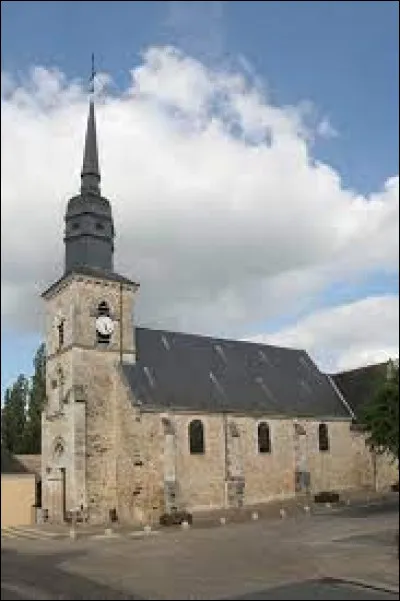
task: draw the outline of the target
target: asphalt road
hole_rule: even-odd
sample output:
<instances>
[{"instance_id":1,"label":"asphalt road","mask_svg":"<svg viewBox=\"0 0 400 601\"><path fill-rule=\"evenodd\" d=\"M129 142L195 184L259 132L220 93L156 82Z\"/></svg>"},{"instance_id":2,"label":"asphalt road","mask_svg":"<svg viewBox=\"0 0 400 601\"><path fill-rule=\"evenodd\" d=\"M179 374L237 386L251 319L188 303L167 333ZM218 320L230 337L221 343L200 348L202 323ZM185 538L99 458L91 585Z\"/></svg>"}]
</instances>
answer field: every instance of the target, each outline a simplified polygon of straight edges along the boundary
<instances>
[{"instance_id":1,"label":"asphalt road","mask_svg":"<svg viewBox=\"0 0 400 601\"><path fill-rule=\"evenodd\" d=\"M316 580L282 586L251 594L238 597L229 601L274 600L285 600L290 601L305 600L338 600L342 601L346 600L355 601L369 600L379 601L399 599L397 594L351 584L352 583L329 581L320 581Z\"/></svg>"},{"instance_id":2,"label":"asphalt road","mask_svg":"<svg viewBox=\"0 0 400 601\"><path fill-rule=\"evenodd\" d=\"M17 558L6 554L5 563L1 570L5 570L8 576L10 572L10 561L14 571L17 567L24 570L16 585L16 578L12 582L2 581L1 599L17 601L29 599L69 599L73 600L84 599L95 599L138 600L142 597L122 595L117 591L96 584L76 576L69 576L62 572L50 574L51 583L43 583L43 569L49 575L46 564L47 558L43 558L39 563L39 573L37 559L30 563L28 571L26 563L22 566ZM279 600L286 600L290 601L299 600L313 600L392 601L399 598L397 594L344 582L324 580L316 580L282 586L238 597L231 597L224 601ZM35 585L39 581L41 586L46 585L45 590Z\"/></svg>"},{"instance_id":3,"label":"asphalt road","mask_svg":"<svg viewBox=\"0 0 400 601\"><path fill-rule=\"evenodd\" d=\"M34 555L22 553L7 549L1 549L1 599L15 600L40 599L44 600L61 599L69 600L88 599L114 599L118 600L129 599L141 599L137 596L129 596L107 587L100 585L78 575L71 575L58 567L60 563L69 559L73 556L78 556L80 552L64 553L58 553L54 555Z\"/></svg>"},{"instance_id":4,"label":"asphalt road","mask_svg":"<svg viewBox=\"0 0 400 601\"><path fill-rule=\"evenodd\" d=\"M255 550L256 543L252 537L259 527L267 532L269 537L277 536L275 548L272 537L273 556L277 554L282 535L293 537L292 526L288 525L274 534L274 528L265 522L258 525L254 524L204 532L193 530L193 534L180 532L176 542L169 534L161 535L159 540L137 541L133 547L129 541L105 543L106 562L96 563L100 560L101 546L96 542L94 547L63 546L38 552L31 546L29 553L23 543L14 547L3 547L1 553L1 599L9 600L36 599L130 599L134 600L156 598L148 595L150 586L154 586L161 598L183 598L182 596L170 597L165 587L182 577L187 579L188 591L193 587L193 598L211 598L211 589L204 588L206 596L195 596L199 578L214 578L217 584L221 574L213 572L213 561L226 577L224 585L233 577L231 560L235 561L242 552L249 558L239 564L242 580L236 580L238 586L234 585L218 598L227 600L299 599L324 600L392 600L400 598L397 594L355 585L349 582L329 579L317 580L306 580L293 584L293 577L280 581L289 583L266 589L264 583L268 581L268 576L261 571L260 591L242 594L246 588L240 585L252 582L252 567L266 547ZM314 526L317 545L324 531L337 527L336 519L345 516L344 524L358 523L358 519L386 515L392 520L398 513L398 499L385 504L342 508L328 518L321 516L315 518ZM114 579L114 588L105 586L89 578L90 570L83 569L81 574L67 570L64 566L84 564L89 558L108 573L114 569L125 579L133 569L137 571L137 579L133 578L132 594L118 592L118 581ZM373 548L393 547L392 537L388 538L384 531L365 533L362 521L360 526L348 540L357 539L356 554L362 554L364 545ZM149 576L149 562L161 569L160 579L153 573ZM214 545L222 540L221 554L212 556ZM301 569L297 571L301 580L308 577ZM135 561L129 565L127 553L132 553ZM302 562L297 554L287 561ZM301 537L293 539L293 545L302 544ZM138 585L144 586L141 591L136 590ZM97 573L93 572L93 578L97 580ZM331 548L341 543L333 542ZM288 554L292 547L286 547ZM228 590L232 595L227 597Z\"/></svg>"}]
</instances>

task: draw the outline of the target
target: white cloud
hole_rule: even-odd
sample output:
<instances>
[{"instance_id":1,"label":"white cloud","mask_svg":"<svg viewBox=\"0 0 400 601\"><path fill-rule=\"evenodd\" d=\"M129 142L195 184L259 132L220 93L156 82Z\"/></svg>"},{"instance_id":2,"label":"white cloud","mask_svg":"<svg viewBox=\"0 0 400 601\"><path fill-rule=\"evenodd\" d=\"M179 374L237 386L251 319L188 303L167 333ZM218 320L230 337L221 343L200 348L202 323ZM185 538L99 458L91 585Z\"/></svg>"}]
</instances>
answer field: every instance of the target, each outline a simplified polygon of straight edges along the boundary
<instances>
[{"instance_id":1,"label":"white cloud","mask_svg":"<svg viewBox=\"0 0 400 601\"><path fill-rule=\"evenodd\" d=\"M325 369L329 371L338 371L350 369L365 365L386 361L398 357L399 353L399 300L397 296L388 295L367 298L340 306L321 310L305 318L295 325L269 335L260 335L250 338L254 341L293 347L305 347L311 356Z\"/></svg>"},{"instance_id":2,"label":"white cloud","mask_svg":"<svg viewBox=\"0 0 400 601\"><path fill-rule=\"evenodd\" d=\"M398 234L399 180L397 175L382 185L382 190L368 198L344 189L338 172L310 157L310 127L305 123L309 102L296 107L274 107L262 93L262 86L249 84L245 73L212 69L172 48L151 48L145 53L141 64L133 70L131 87L120 97L107 95L108 76L101 76L97 115L103 193L111 199L116 223L116 268L141 282L137 317L143 324L239 337L258 323L312 307L312 300L330 283L381 271L398 270ZM58 71L35 67L27 80L17 84L10 74L2 74L1 138L2 252L2 320L9 325L37 327L38 293L61 273L63 254L63 216L68 198L78 190L88 100L81 86Z\"/></svg>"},{"instance_id":3,"label":"white cloud","mask_svg":"<svg viewBox=\"0 0 400 601\"><path fill-rule=\"evenodd\" d=\"M338 136L338 132L332 125L328 118L324 117L319 123L317 128L317 132L321 137L328 138L334 138Z\"/></svg>"}]
</instances>

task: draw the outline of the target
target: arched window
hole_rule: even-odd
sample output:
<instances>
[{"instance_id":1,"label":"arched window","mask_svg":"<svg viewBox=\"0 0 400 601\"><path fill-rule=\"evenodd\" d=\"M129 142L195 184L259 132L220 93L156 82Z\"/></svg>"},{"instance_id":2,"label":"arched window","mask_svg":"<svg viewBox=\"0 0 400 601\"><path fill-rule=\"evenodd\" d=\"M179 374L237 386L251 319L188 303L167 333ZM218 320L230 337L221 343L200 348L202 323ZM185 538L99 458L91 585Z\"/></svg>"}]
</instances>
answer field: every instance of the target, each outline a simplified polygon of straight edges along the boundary
<instances>
[{"instance_id":1,"label":"arched window","mask_svg":"<svg viewBox=\"0 0 400 601\"><path fill-rule=\"evenodd\" d=\"M320 423L322 424L319 424L318 432L319 446L319 451L328 451L329 449L329 443L328 426L324 423Z\"/></svg>"},{"instance_id":2,"label":"arched window","mask_svg":"<svg viewBox=\"0 0 400 601\"><path fill-rule=\"evenodd\" d=\"M189 444L190 454L204 454L205 450L204 439L204 430L203 423L199 420L192 420L189 425Z\"/></svg>"},{"instance_id":3,"label":"arched window","mask_svg":"<svg viewBox=\"0 0 400 601\"><path fill-rule=\"evenodd\" d=\"M271 445L270 430L269 425L265 422L260 422L258 425L258 447L259 453L271 453Z\"/></svg>"}]
</instances>

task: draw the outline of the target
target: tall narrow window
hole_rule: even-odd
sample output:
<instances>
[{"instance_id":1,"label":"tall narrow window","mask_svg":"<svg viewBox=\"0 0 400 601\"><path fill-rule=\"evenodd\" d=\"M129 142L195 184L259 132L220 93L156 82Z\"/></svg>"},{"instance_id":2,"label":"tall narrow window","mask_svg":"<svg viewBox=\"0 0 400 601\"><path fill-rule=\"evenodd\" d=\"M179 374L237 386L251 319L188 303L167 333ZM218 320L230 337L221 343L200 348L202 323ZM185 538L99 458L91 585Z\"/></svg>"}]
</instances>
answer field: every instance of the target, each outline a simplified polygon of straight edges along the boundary
<instances>
[{"instance_id":1,"label":"tall narrow window","mask_svg":"<svg viewBox=\"0 0 400 601\"><path fill-rule=\"evenodd\" d=\"M57 327L58 331L58 348L60 349L63 347L64 343L64 320L61 320L58 325Z\"/></svg>"},{"instance_id":2,"label":"tall narrow window","mask_svg":"<svg viewBox=\"0 0 400 601\"><path fill-rule=\"evenodd\" d=\"M318 432L319 446L319 451L328 451L329 449L329 441L328 426L324 423L320 423L322 424L319 424Z\"/></svg>"},{"instance_id":3,"label":"tall narrow window","mask_svg":"<svg viewBox=\"0 0 400 601\"><path fill-rule=\"evenodd\" d=\"M60 365L57 368L57 386L58 390L57 392L58 396L57 403L58 407L57 408L58 410L62 410L62 408L64 400L64 389L65 379L63 371Z\"/></svg>"},{"instance_id":4,"label":"tall narrow window","mask_svg":"<svg viewBox=\"0 0 400 601\"><path fill-rule=\"evenodd\" d=\"M189 425L189 444L190 454L204 454L205 450L204 439L204 430L203 423L199 420L192 420Z\"/></svg>"},{"instance_id":5,"label":"tall narrow window","mask_svg":"<svg viewBox=\"0 0 400 601\"><path fill-rule=\"evenodd\" d=\"M270 429L269 425L265 422L260 422L258 425L258 447L259 453L271 453L271 446Z\"/></svg>"}]
</instances>

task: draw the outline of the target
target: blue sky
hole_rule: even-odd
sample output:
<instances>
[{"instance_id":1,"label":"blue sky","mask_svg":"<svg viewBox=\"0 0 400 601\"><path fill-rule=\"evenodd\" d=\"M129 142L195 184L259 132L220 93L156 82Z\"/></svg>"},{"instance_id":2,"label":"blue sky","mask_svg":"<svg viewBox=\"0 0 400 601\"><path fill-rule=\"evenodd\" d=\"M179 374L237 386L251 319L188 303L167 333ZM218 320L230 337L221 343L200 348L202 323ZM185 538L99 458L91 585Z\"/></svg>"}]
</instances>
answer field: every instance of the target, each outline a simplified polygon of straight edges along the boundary
<instances>
[{"instance_id":1,"label":"blue sky","mask_svg":"<svg viewBox=\"0 0 400 601\"><path fill-rule=\"evenodd\" d=\"M373 190L398 169L398 106L399 102L398 1L364 2L290 2L151 2L35 2L30 0L25 2L2 2L2 69L13 72L24 71L34 64L58 67L70 77L85 78L88 71L91 52L95 52L99 69L110 72L122 88L126 84L129 72L143 49L154 44L175 44L205 60L222 60L239 55L246 57L269 86L273 97L280 104L292 104L310 98L332 121L334 126L341 134L339 138L317 149L319 157L338 167L348 185L362 191ZM178 5L194 5L184 9Z\"/></svg>"},{"instance_id":2,"label":"blue sky","mask_svg":"<svg viewBox=\"0 0 400 601\"><path fill-rule=\"evenodd\" d=\"M26 73L33 65L56 66L70 78L87 78L91 52L95 52L98 68L111 74L117 87L122 91L128 83L130 70L140 61L140 53L149 46L171 44L207 64L239 64L242 56L265 85L272 101L280 106L310 99L321 115L327 116L338 134L335 138L317 140L312 152L315 157L328 163L340 173L345 186L364 194L380 189L385 179L398 173L398 110L399 102L398 1L366 2L164 2L33 2L1 2L2 26L2 70L14 74ZM40 339L40 333L16 334L15 329L3 320L2 337L2 389L21 371L30 372L33 352ZM397 274L378 272L351 286L331 285L319 299L320 305L360 298L369 293L390 293L398 290Z\"/></svg>"}]
</instances>

